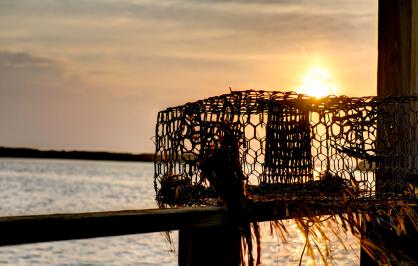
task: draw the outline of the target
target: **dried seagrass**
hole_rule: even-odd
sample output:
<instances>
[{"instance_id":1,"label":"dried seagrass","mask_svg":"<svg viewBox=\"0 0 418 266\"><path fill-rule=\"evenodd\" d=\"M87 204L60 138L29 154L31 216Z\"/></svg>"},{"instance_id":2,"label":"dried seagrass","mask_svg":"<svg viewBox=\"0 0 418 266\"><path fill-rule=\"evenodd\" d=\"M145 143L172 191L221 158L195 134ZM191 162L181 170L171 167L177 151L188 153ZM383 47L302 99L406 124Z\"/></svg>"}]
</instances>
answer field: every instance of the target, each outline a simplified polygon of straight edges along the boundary
<instances>
[{"instance_id":1,"label":"dried seagrass","mask_svg":"<svg viewBox=\"0 0 418 266\"><path fill-rule=\"evenodd\" d=\"M217 205L220 197L226 207L233 205L232 210L245 209L246 202L299 202L302 207L305 201L315 202L317 208L325 209L332 214L332 220L357 235L365 234L363 221L375 216L383 215L392 222L388 225L403 234L403 221L409 220L416 225L416 212L412 205L416 204L418 185L418 95L403 97L365 97L355 98L331 96L319 99L290 92L250 91L238 91L161 111L158 115L156 131L155 178L156 198L161 207L178 206ZM309 220L298 219L303 232L307 232L321 221L311 210L304 210L301 214ZM382 258L388 253L382 252L371 242L365 240L361 242L373 256ZM238 211L237 216L246 223L245 211ZM392 209L393 213L384 213L381 209ZM248 246L252 247L251 238L246 238ZM225 195L235 194L232 200ZM225 184L227 178L231 178L229 185ZM306 247L311 254L311 247Z\"/></svg>"}]
</instances>

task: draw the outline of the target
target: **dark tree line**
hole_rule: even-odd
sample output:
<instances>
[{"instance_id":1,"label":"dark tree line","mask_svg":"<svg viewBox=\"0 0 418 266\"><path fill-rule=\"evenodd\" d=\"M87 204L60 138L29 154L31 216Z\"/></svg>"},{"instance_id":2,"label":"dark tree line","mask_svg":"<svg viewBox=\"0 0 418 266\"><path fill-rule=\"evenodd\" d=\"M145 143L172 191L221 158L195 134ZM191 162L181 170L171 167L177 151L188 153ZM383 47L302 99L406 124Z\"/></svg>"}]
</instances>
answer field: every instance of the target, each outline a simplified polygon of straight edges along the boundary
<instances>
[{"instance_id":1,"label":"dark tree line","mask_svg":"<svg viewBox=\"0 0 418 266\"><path fill-rule=\"evenodd\" d=\"M153 161L153 154L142 154L120 153L102 152L80 151L68 151L46 150L41 150L26 148L14 148L0 147L0 157L25 158L44 158L67 159L96 160L123 161Z\"/></svg>"}]
</instances>

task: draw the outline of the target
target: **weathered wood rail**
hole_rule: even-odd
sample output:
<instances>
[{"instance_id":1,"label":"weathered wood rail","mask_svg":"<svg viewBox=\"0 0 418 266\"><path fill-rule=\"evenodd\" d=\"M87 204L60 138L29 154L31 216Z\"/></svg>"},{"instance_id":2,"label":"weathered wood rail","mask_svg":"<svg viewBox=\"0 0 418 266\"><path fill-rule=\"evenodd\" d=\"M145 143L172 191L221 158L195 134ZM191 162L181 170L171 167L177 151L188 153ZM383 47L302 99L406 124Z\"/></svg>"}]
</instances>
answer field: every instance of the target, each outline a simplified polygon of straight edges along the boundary
<instances>
[{"instance_id":1,"label":"weathered wood rail","mask_svg":"<svg viewBox=\"0 0 418 266\"><path fill-rule=\"evenodd\" d=\"M192 208L154 209L62 214L31 215L21 216L0 217L0 246L78 239L83 239L155 232L174 230L179 230L179 252L178 261L180 266L202 266L207 265L230 266L239 265L241 237L238 229L224 207L194 207ZM268 202L251 204L248 210L251 221L263 221L289 219L302 216L309 209L311 215L324 215L331 211L339 211L313 202L296 202Z\"/></svg>"},{"instance_id":2,"label":"weathered wood rail","mask_svg":"<svg viewBox=\"0 0 418 266\"><path fill-rule=\"evenodd\" d=\"M134 210L81 213L36 215L0 217L0 246L32 243L76 239L82 239L144 233L207 227L222 226L226 226L230 224L231 220L223 207L195 207L191 208ZM276 203L265 203L253 206L249 211L252 220L261 221L289 219L301 216L297 205L292 205ZM326 214L318 210L317 215Z\"/></svg>"}]
</instances>

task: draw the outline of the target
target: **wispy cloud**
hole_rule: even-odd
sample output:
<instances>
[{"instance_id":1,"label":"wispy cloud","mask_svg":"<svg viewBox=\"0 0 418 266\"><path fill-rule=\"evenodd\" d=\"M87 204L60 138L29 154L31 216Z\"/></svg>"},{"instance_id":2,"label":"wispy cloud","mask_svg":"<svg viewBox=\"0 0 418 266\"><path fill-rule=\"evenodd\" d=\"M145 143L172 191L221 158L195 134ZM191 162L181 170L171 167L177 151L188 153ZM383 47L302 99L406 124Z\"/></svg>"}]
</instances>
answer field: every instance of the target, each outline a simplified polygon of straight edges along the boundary
<instances>
[{"instance_id":1,"label":"wispy cloud","mask_svg":"<svg viewBox=\"0 0 418 266\"><path fill-rule=\"evenodd\" d=\"M48 58L40 57L33 56L29 54L21 52L15 52L15 53L7 51L0 51L0 63L1 67L6 67L10 68L21 67L35 66L42 67L49 67L57 64L55 61Z\"/></svg>"},{"instance_id":2,"label":"wispy cloud","mask_svg":"<svg viewBox=\"0 0 418 266\"><path fill-rule=\"evenodd\" d=\"M371 23L374 10L364 1L330 1L326 0L310 1L212 1L101 1L94 0L90 1L75 0L71 1L50 1L39 4L39 1L29 0L19 1L1 1L0 6L0 13L4 19L11 17L17 18L17 25L28 18L37 17L40 21L53 19L58 26L78 27L83 31L83 27L87 30L91 27L102 30L118 28L123 31L123 27L128 31L136 29L146 29L151 32L165 26L173 29L178 28L192 31L217 29L230 30L236 32L254 32L261 36L264 32L269 32L279 35L284 35L290 32L297 34L309 33L314 31L327 32L349 32L354 29L361 28L364 24ZM54 24L48 23L41 29L46 32L54 28ZM112 33L118 35L117 31Z\"/></svg>"}]
</instances>

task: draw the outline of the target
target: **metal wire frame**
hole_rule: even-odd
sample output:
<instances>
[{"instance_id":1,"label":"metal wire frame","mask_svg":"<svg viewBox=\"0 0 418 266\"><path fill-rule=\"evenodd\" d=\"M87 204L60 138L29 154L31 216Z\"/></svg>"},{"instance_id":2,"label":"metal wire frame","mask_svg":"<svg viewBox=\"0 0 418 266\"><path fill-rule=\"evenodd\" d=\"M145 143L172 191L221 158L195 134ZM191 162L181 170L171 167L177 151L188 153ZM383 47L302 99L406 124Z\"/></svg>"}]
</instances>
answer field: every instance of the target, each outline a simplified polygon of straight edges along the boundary
<instances>
[{"instance_id":1,"label":"metal wire frame","mask_svg":"<svg viewBox=\"0 0 418 266\"><path fill-rule=\"evenodd\" d=\"M239 161L248 196L255 201L286 200L306 200L329 201L342 200L398 199L417 200L418 166L418 95L411 96L378 98L374 96L364 97L329 96L319 99L292 92L262 91L238 91L163 110L158 113L156 129L155 178L154 182L159 204L172 206L211 205L217 204L217 193L199 171L199 164L211 153L222 148L225 136L232 134L237 140L235 144L239 151L235 159Z\"/></svg>"}]
</instances>

